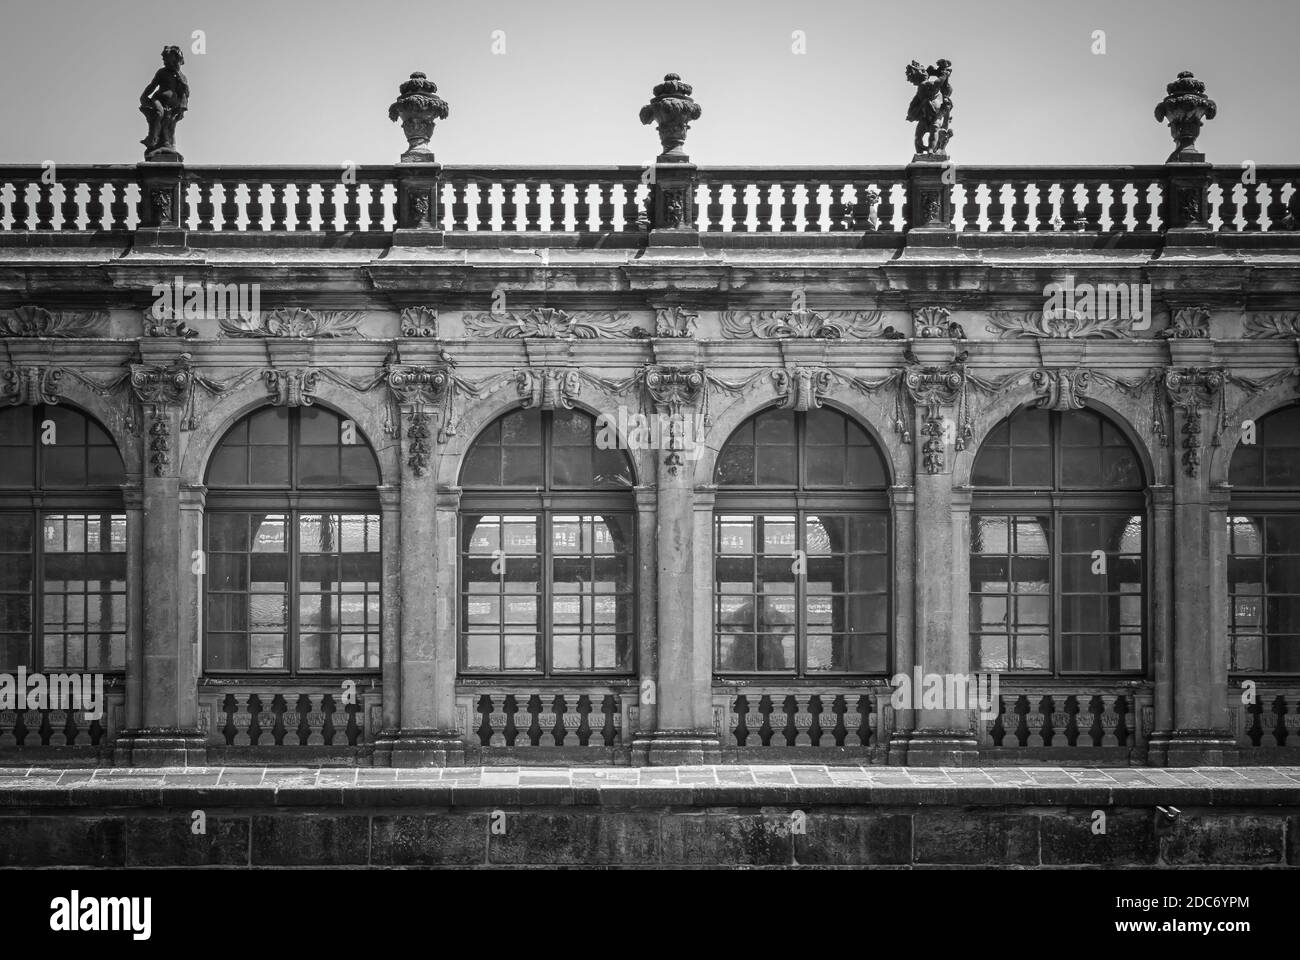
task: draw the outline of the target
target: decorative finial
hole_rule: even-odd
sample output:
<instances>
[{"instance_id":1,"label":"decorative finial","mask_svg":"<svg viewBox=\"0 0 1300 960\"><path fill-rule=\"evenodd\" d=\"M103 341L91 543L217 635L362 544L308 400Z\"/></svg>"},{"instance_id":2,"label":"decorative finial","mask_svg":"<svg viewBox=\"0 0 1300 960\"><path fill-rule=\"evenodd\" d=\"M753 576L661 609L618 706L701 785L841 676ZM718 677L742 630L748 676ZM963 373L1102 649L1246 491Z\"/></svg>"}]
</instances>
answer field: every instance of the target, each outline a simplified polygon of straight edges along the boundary
<instances>
[{"instance_id":1,"label":"decorative finial","mask_svg":"<svg viewBox=\"0 0 1300 960\"><path fill-rule=\"evenodd\" d=\"M1180 71L1177 79L1166 86L1167 96L1155 107L1155 119L1167 122L1176 147L1165 162L1205 162L1205 155L1196 149L1196 140L1201 130L1204 120L1216 118L1217 106L1214 101L1205 95L1205 82L1195 79L1192 71Z\"/></svg>"},{"instance_id":2,"label":"decorative finial","mask_svg":"<svg viewBox=\"0 0 1300 960\"><path fill-rule=\"evenodd\" d=\"M179 68L185 61L180 49L177 45L167 45L162 51L163 67L159 68L140 96L140 110L148 122L148 133L141 142L145 148L144 159L153 162L182 162L184 157L175 148L175 126L188 109L189 88L188 81Z\"/></svg>"},{"instance_id":3,"label":"decorative finial","mask_svg":"<svg viewBox=\"0 0 1300 960\"><path fill-rule=\"evenodd\" d=\"M401 120L403 132L408 139L408 148L400 157L402 163L435 162L434 152L428 147L437 119L447 119L449 115L448 103L436 95L438 87L421 72L413 72L408 80L400 85L398 99L388 108L391 122Z\"/></svg>"},{"instance_id":4,"label":"decorative finial","mask_svg":"<svg viewBox=\"0 0 1300 960\"><path fill-rule=\"evenodd\" d=\"M953 135L949 117L953 108L951 97L952 90L949 79L952 69L951 60L941 59L931 66L924 67L915 59L905 67L905 78L917 87L909 107L906 120L917 124L914 140L914 161L940 161L948 159L946 145Z\"/></svg>"},{"instance_id":5,"label":"decorative finial","mask_svg":"<svg viewBox=\"0 0 1300 960\"><path fill-rule=\"evenodd\" d=\"M640 109L639 118L644 125L656 122L663 152L657 157L657 162L689 162L689 158L682 150L691 121L698 120L702 112L700 105L692 99L693 87L682 81L678 73L665 74L664 81L653 88L653 99Z\"/></svg>"}]
</instances>

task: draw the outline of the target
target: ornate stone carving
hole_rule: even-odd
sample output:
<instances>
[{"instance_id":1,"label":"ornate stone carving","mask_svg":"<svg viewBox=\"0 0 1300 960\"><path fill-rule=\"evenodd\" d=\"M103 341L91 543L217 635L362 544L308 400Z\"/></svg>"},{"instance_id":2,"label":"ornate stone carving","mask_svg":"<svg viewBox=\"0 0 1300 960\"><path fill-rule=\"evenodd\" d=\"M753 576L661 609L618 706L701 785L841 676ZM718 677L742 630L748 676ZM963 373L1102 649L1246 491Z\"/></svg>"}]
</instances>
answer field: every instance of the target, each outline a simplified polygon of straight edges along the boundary
<instances>
[{"instance_id":1,"label":"ornate stone carving","mask_svg":"<svg viewBox=\"0 0 1300 960\"><path fill-rule=\"evenodd\" d=\"M146 312L143 322L143 335L148 338L175 338L192 339L198 337L198 332L187 325L183 319L154 318L150 313Z\"/></svg>"},{"instance_id":2,"label":"ornate stone carving","mask_svg":"<svg viewBox=\"0 0 1300 960\"><path fill-rule=\"evenodd\" d=\"M51 311L40 306L26 305L0 311L0 336L13 337L49 337L54 338L97 337L105 335L108 318L107 311Z\"/></svg>"},{"instance_id":3,"label":"ornate stone carving","mask_svg":"<svg viewBox=\"0 0 1300 960\"><path fill-rule=\"evenodd\" d=\"M437 95L437 86L421 72L413 72L409 79L400 85L398 98L390 105L388 113L391 122L401 121L403 132L408 142L408 148L400 157L401 163L435 162L435 156L429 145L437 120L449 118L449 105Z\"/></svg>"},{"instance_id":4,"label":"ornate stone carving","mask_svg":"<svg viewBox=\"0 0 1300 960\"><path fill-rule=\"evenodd\" d=\"M1244 316L1243 333L1245 339L1274 339L1300 337L1300 313L1255 314L1251 313Z\"/></svg>"},{"instance_id":5,"label":"ornate stone carving","mask_svg":"<svg viewBox=\"0 0 1300 960\"><path fill-rule=\"evenodd\" d=\"M555 339L586 339L613 338L628 334L630 321L628 314L611 312L595 313L582 312L573 314L554 308L534 308L522 314L513 312L468 314L464 318L465 329L471 333L485 336L510 339L528 338Z\"/></svg>"},{"instance_id":6,"label":"ornate stone carving","mask_svg":"<svg viewBox=\"0 0 1300 960\"><path fill-rule=\"evenodd\" d=\"M953 443L957 451L963 450L973 434L965 401L966 372L962 363L957 361L945 366L915 366L907 370L902 379L902 383L913 403L924 409L920 432L925 438L922 447L923 465L928 474L939 474L945 469L945 445L943 407L955 408L955 415Z\"/></svg>"},{"instance_id":7,"label":"ornate stone carving","mask_svg":"<svg viewBox=\"0 0 1300 960\"><path fill-rule=\"evenodd\" d=\"M59 404L60 400L60 391L59 382L63 375L63 371L57 367L35 366L10 367L0 372L0 400L9 405Z\"/></svg>"},{"instance_id":8,"label":"ornate stone carving","mask_svg":"<svg viewBox=\"0 0 1300 960\"><path fill-rule=\"evenodd\" d=\"M175 125L187 112L190 89L186 76L179 70L185 59L178 45L167 45L162 51L163 67L159 68L140 96L140 111L148 122L148 133L141 142L145 147L144 160L154 162L181 162L184 158L175 148ZM160 209L155 197L155 210ZM163 222L171 222L169 218Z\"/></svg>"},{"instance_id":9,"label":"ornate stone carving","mask_svg":"<svg viewBox=\"0 0 1300 960\"><path fill-rule=\"evenodd\" d=\"M692 99L693 87L682 81L678 74L670 73L664 76L664 81L654 87L652 100L640 109L639 118L644 126L656 122L662 150L656 162L685 162L689 160L683 149L690 123L700 118L702 111L700 105Z\"/></svg>"},{"instance_id":10,"label":"ornate stone carving","mask_svg":"<svg viewBox=\"0 0 1300 960\"><path fill-rule=\"evenodd\" d=\"M423 306L402 308L401 313L400 331L402 337L419 338L436 338L438 334L438 313L434 308Z\"/></svg>"},{"instance_id":11,"label":"ornate stone carving","mask_svg":"<svg viewBox=\"0 0 1300 960\"><path fill-rule=\"evenodd\" d=\"M537 407L543 410L570 409L581 392L581 379L577 370L560 368L520 369L515 374L515 385L524 407Z\"/></svg>"},{"instance_id":12,"label":"ornate stone carving","mask_svg":"<svg viewBox=\"0 0 1300 960\"><path fill-rule=\"evenodd\" d=\"M771 376L778 395L783 398L782 408L803 412L821 407L824 394L830 389L833 378L829 370L822 368L803 366L773 370Z\"/></svg>"},{"instance_id":13,"label":"ornate stone carving","mask_svg":"<svg viewBox=\"0 0 1300 960\"><path fill-rule=\"evenodd\" d=\"M916 335L923 339L945 338L966 339L964 329L956 322L950 320L950 309L940 306L930 306L913 309L913 319Z\"/></svg>"},{"instance_id":14,"label":"ornate stone carving","mask_svg":"<svg viewBox=\"0 0 1300 960\"><path fill-rule=\"evenodd\" d=\"M406 416L407 463L418 478L427 475L432 454L432 435L429 410L433 409L441 412L445 422L449 421L452 380L450 373L443 367L413 367L391 364L386 364L386 377L390 393L399 413Z\"/></svg>"},{"instance_id":15,"label":"ornate stone carving","mask_svg":"<svg viewBox=\"0 0 1300 960\"><path fill-rule=\"evenodd\" d=\"M883 336L880 311L816 311L803 309L787 311L766 311L724 312L721 316L722 336L731 339L751 338L770 339L844 339L849 337L867 339Z\"/></svg>"},{"instance_id":16,"label":"ornate stone carving","mask_svg":"<svg viewBox=\"0 0 1300 960\"><path fill-rule=\"evenodd\" d=\"M169 411L173 407L185 407L190 403L195 379L191 364L191 354L182 354L166 366L154 364L132 363L129 383L138 402L144 407L150 408L152 420L148 429L150 460L154 476L165 476L170 468L172 443Z\"/></svg>"},{"instance_id":17,"label":"ornate stone carving","mask_svg":"<svg viewBox=\"0 0 1300 960\"><path fill-rule=\"evenodd\" d=\"M304 308L277 308L271 311L259 312L247 319L236 317L219 319L220 330L224 336L234 338L293 338L298 339L360 337L358 324L365 314L354 311L320 311Z\"/></svg>"},{"instance_id":18,"label":"ornate stone carving","mask_svg":"<svg viewBox=\"0 0 1300 960\"><path fill-rule=\"evenodd\" d=\"M994 311L989 314L986 330L990 333L997 333L1000 339L1029 338L1072 339L1107 338L1131 338L1131 322L1122 318L1104 319L1076 315L1050 316L1040 311L1027 312L1018 314L1004 311Z\"/></svg>"},{"instance_id":19,"label":"ornate stone carving","mask_svg":"<svg viewBox=\"0 0 1300 960\"><path fill-rule=\"evenodd\" d=\"M908 109L907 121L916 123L913 161L944 160L948 158L945 146L954 134L949 121L952 108L950 76L952 71L952 63L941 58L932 66L924 67L914 59L905 69L905 78L917 88Z\"/></svg>"},{"instance_id":20,"label":"ornate stone carving","mask_svg":"<svg viewBox=\"0 0 1300 960\"><path fill-rule=\"evenodd\" d=\"M1035 403L1038 407L1059 411L1066 411L1084 408L1084 398L1090 388L1092 375L1088 370L1068 370L1061 368L1044 368L1034 372L1030 378L1036 388L1045 394Z\"/></svg>"},{"instance_id":21,"label":"ornate stone carving","mask_svg":"<svg viewBox=\"0 0 1300 960\"><path fill-rule=\"evenodd\" d=\"M290 407L311 406L315 401L315 393L320 373L314 369L298 370L281 370L271 369L263 373L273 405Z\"/></svg>"},{"instance_id":22,"label":"ornate stone carving","mask_svg":"<svg viewBox=\"0 0 1300 960\"><path fill-rule=\"evenodd\" d=\"M1168 327L1158 332L1157 337L1161 339L1177 339L1208 338L1211 315L1211 311L1204 305L1174 309Z\"/></svg>"},{"instance_id":23,"label":"ornate stone carving","mask_svg":"<svg viewBox=\"0 0 1300 960\"><path fill-rule=\"evenodd\" d=\"M1174 368L1167 371L1164 378L1165 391L1170 404L1184 414L1182 463L1187 476L1194 478L1199 475L1202 428L1201 412L1213 402L1223 405L1224 374L1222 370L1206 368ZM1215 439L1217 443L1218 432L1216 428Z\"/></svg>"},{"instance_id":24,"label":"ornate stone carving","mask_svg":"<svg viewBox=\"0 0 1300 960\"><path fill-rule=\"evenodd\" d=\"M656 329L655 336L662 338L695 338L698 314L678 305L674 305L666 308L660 308L656 310Z\"/></svg>"},{"instance_id":25,"label":"ornate stone carving","mask_svg":"<svg viewBox=\"0 0 1300 960\"><path fill-rule=\"evenodd\" d=\"M647 367L644 378L645 388L657 409L668 414L669 418L664 464L670 475L677 475L683 466L682 452L684 445L682 417L684 409L703 402L706 388L706 376L700 368L688 366L651 365Z\"/></svg>"},{"instance_id":26,"label":"ornate stone carving","mask_svg":"<svg viewBox=\"0 0 1300 960\"><path fill-rule=\"evenodd\" d=\"M1214 119L1218 108L1214 101L1205 95L1205 83L1195 79L1191 71L1180 71L1177 79L1166 86L1167 94L1155 107L1155 119L1162 122L1167 121L1176 146L1165 162L1204 162L1204 155L1196 150L1196 141L1205 119Z\"/></svg>"}]
</instances>

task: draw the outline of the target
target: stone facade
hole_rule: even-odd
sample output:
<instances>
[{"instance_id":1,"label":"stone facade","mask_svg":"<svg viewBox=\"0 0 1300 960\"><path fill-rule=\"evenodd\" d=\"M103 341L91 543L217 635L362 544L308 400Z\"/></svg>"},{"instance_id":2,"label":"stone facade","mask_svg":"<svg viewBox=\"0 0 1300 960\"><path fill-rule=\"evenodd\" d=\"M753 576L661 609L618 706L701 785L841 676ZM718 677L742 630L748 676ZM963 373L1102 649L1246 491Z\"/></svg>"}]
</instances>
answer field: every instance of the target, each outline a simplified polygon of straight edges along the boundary
<instances>
[{"instance_id":1,"label":"stone facade","mask_svg":"<svg viewBox=\"0 0 1300 960\"><path fill-rule=\"evenodd\" d=\"M190 167L168 162L104 168L0 169L0 313L6 402L64 404L85 411L109 432L127 466L123 505L128 536L127 659L102 736L60 746L58 731L0 716L6 757L74 750L118 763L196 763L226 757L413 765L506 760L653 764L808 757L916 764L1048 760L1103 764L1269 761L1297 756L1300 680L1257 675L1258 699L1248 703L1226 657L1228 469L1243 423L1295 401L1300 363L1300 232L1296 232L1296 170L1177 161L1149 167L1006 170L920 160L899 169L735 170L666 159L652 169L443 168L431 158L349 171ZM1003 675L995 720L961 709L894 710L889 689L894 673L972 671L968 613L973 465L989 432L1017 409L1097 410L1119 429L1140 458L1147 522L1141 671L1120 677ZM458 646L460 476L470 445L498 416L522 407L703 417L701 449L630 450L637 535L634 669L595 678L467 675ZM382 535L381 666L299 679L205 674L202 578L191 571L204 542L206 479L216 445L250 411L309 404L352 422L376 454ZM713 595L715 474L720 447L749 416L772 407L840 410L867 431L885 460L891 534L887 670L822 680L715 676ZM1147 290L1147 315L1052 311L1043 293L1055 283ZM256 316L237 316L208 301L159 312L159 288L250 284L261 298Z\"/></svg>"}]
</instances>

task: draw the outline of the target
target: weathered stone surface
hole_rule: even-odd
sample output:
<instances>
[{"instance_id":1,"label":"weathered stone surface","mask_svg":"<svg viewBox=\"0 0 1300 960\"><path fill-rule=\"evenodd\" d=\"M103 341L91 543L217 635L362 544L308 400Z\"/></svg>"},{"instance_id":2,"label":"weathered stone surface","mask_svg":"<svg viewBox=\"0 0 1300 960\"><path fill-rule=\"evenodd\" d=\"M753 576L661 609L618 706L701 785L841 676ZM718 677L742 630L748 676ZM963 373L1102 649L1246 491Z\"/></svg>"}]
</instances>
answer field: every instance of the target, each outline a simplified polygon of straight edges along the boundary
<instances>
[{"instance_id":1,"label":"weathered stone surface","mask_svg":"<svg viewBox=\"0 0 1300 960\"><path fill-rule=\"evenodd\" d=\"M733 812L712 812L665 818L662 823L664 863L685 865L786 865L792 863L793 846L791 840L789 815L782 813L744 814Z\"/></svg>"},{"instance_id":2,"label":"weathered stone surface","mask_svg":"<svg viewBox=\"0 0 1300 960\"><path fill-rule=\"evenodd\" d=\"M1244 814L1198 814L1185 811L1161 842L1161 857L1168 864L1255 864L1278 863L1283 862L1283 818Z\"/></svg>"},{"instance_id":3,"label":"weathered stone surface","mask_svg":"<svg viewBox=\"0 0 1300 960\"><path fill-rule=\"evenodd\" d=\"M507 811L504 834L489 836L489 862L496 864L652 864L658 862L660 851L660 819L657 815L629 813L615 816L604 816L575 813L527 813L512 815Z\"/></svg>"},{"instance_id":4,"label":"weathered stone surface","mask_svg":"<svg viewBox=\"0 0 1300 960\"><path fill-rule=\"evenodd\" d=\"M371 862L376 865L397 866L463 865L486 862L488 818L481 814L463 815L444 812L421 816L380 816L372 819Z\"/></svg>"},{"instance_id":5,"label":"weathered stone surface","mask_svg":"<svg viewBox=\"0 0 1300 960\"><path fill-rule=\"evenodd\" d=\"M174 866L247 865L249 858L249 838L250 822L248 817L207 817L205 834L195 834L192 829L192 820L187 813L177 812L176 816L166 819L151 817L126 820L127 866Z\"/></svg>"},{"instance_id":6,"label":"weathered stone surface","mask_svg":"<svg viewBox=\"0 0 1300 960\"><path fill-rule=\"evenodd\" d=\"M117 818L61 817L0 817L0 867L21 866L74 866L121 867L125 860L125 831L123 821Z\"/></svg>"},{"instance_id":7,"label":"weathered stone surface","mask_svg":"<svg viewBox=\"0 0 1300 960\"><path fill-rule=\"evenodd\" d=\"M254 816L252 826L251 865L297 865L310 866L361 865L368 862L370 821L366 816L330 816L304 814L294 815Z\"/></svg>"},{"instance_id":8,"label":"weathered stone surface","mask_svg":"<svg viewBox=\"0 0 1300 960\"><path fill-rule=\"evenodd\" d=\"M1033 865L1039 862L1038 816L1022 814L989 814L973 810L918 815L914 817L915 843L915 862L919 864L950 864L983 865L1006 864Z\"/></svg>"},{"instance_id":9,"label":"weathered stone surface","mask_svg":"<svg viewBox=\"0 0 1300 960\"><path fill-rule=\"evenodd\" d=\"M1093 833L1093 808L1073 808L1069 810L1044 814L1040 820L1042 860L1043 864L1101 864L1116 865L1155 864L1159 856L1159 841L1155 833L1154 814L1140 810L1105 809L1105 834Z\"/></svg>"},{"instance_id":10,"label":"weathered stone surface","mask_svg":"<svg viewBox=\"0 0 1300 960\"><path fill-rule=\"evenodd\" d=\"M795 863L803 864L850 865L897 865L910 863L912 852L912 817L905 815L881 815L868 812L857 812L852 814L832 815L808 814L805 826L806 833L793 835Z\"/></svg>"}]
</instances>

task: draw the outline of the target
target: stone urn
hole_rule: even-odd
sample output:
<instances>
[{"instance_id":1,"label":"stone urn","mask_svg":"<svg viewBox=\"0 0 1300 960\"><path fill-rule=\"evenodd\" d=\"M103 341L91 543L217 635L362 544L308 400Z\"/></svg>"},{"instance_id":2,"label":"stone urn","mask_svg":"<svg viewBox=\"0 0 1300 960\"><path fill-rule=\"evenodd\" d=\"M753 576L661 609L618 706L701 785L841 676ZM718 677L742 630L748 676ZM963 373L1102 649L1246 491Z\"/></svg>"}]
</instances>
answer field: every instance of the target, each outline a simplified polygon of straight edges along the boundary
<instances>
[{"instance_id":1,"label":"stone urn","mask_svg":"<svg viewBox=\"0 0 1300 960\"><path fill-rule=\"evenodd\" d=\"M1204 120L1215 118L1217 110L1215 102L1205 95L1205 83L1195 79L1191 71L1181 71L1176 80L1166 85L1167 95L1155 108L1155 119L1167 122L1176 147L1165 162L1205 162L1204 154L1196 150L1196 140L1202 128Z\"/></svg>"},{"instance_id":2,"label":"stone urn","mask_svg":"<svg viewBox=\"0 0 1300 960\"><path fill-rule=\"evenodd\" d=\"M653 88L653 97L649 103L641 108L639 115L642 124L656 123L663 151L657 158L657 162L690 162L683 149L690 122L700 118L702 111L700 105L692 99L693 87L682 81L678 74L670 73L665 76L664 81Z\"/></svg>"},{"instance_id":3,"label":"stone urn","mask_svg":"<svg viewBox=\"0 0 1300 960\"><path fill-rule=\"evenodd\" d=\"M402 129L408 141L408 148L400 157L402 163L436 162L429 144L437 119L447 119L449 112L448 104L436 94L438 87L421 72L415 72L399 87L399 96L389 108L390 121L401 121Z\"/></svg>"}]
</instances>

